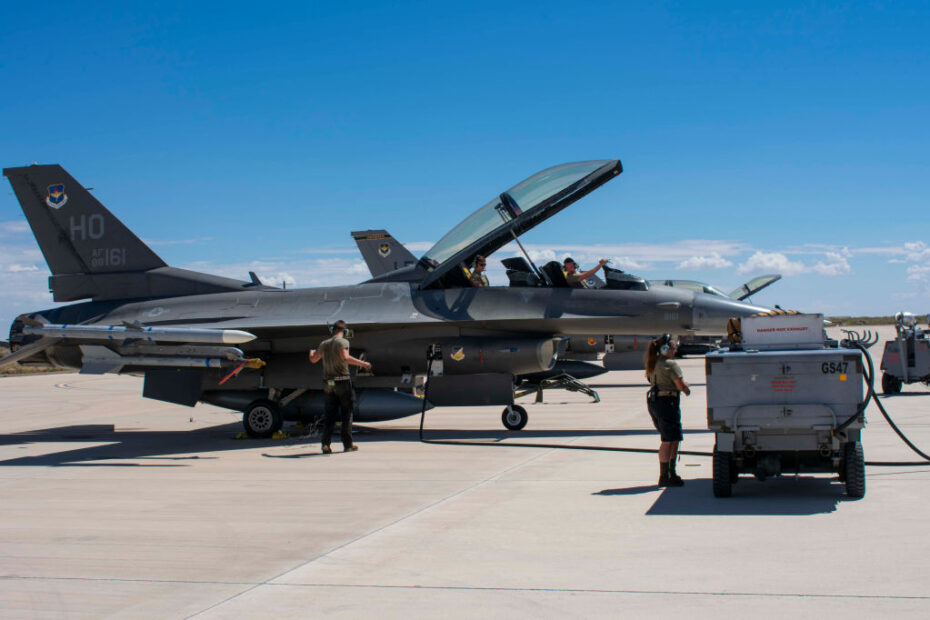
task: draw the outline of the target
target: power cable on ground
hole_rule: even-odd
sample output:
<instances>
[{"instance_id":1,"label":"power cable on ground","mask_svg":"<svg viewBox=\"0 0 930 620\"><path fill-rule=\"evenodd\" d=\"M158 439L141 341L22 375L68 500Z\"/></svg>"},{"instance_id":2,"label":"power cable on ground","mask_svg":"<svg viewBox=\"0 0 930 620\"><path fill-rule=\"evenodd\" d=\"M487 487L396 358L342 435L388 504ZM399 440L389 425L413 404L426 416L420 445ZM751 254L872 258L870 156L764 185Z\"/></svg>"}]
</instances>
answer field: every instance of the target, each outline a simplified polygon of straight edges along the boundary
<instances>
[{"instance_id":1,"label":"power cable on ground","mask_svg":"<svg viewBox=\"0 0 930 620\"><path fill-rule=\"evenodd\" d=\"M428 439L424 437L424 427L426 408L428 401L430 380L433 358L429 358L427 366L427 377L424 389L424 394L419 427L419 439L421 443L444 445L517 447L620 452L658 454L658 449L603 446L552 444L529 442L511 442L503 443L495 442ZM866 398L853 415L836 428L842 430L864 412L870 401L874 401L885 419L898 436L915 452L925 460L905 462L891 461L865 461L867 466L894 466L899 467L930 466L930 457L914 445L897 426L885 409L874 390L874 366L870 355L865 347L858 343L851 343L865 355L868 369L864 371L867 388ZM678 450L678 455L713 457L713 452Z\"/></svg>"}]
</instances>

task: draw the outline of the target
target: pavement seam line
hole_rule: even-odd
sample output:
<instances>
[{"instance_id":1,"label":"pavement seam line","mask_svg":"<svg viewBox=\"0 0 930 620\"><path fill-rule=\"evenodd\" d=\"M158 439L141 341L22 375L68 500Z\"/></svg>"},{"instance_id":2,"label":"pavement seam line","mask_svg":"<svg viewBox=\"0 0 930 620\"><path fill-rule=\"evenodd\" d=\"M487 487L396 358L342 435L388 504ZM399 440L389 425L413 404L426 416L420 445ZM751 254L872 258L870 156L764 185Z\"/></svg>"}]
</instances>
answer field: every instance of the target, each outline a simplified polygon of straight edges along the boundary
<instances>
[{"instance_id":1,"label":"pavement seam line","mask_svg":"<svg viewBox=\"0 0 930 620\"><path fill-rule=\"evenodd\" d=\"M409 519L448 502L469 492L496 480L505 475L547 454L556 451L553 449L548 449L521 461L474 484L433 502L378 528L352 539L286 570L281 573L266 580L252 585L244 590L199 611L187 617L187 620L192 619L250 592L263 585L273 585L272 582L347 547L384 531Z\"/></svg>"},{"instance_id":2,"label":"pavement seam line","mask_svg":"<svg viewBox=\"0 0 930 620\"><path fill-rule=\"evenodd\" d=\"M120 578L56 577L13 575L0 576L0 581L68 581L197 585L247 585L258 586L263 585L279 588L302 588L381 589L453 591L549 592L554 593L651 595L733 597L798 598L818 598L890 600L930 600L930 596L910 595L829 594L776 592L772 593L758 592L721 592L637 590L586 588L476 586L439 586L372 584L344 584L322 583L308 584L272 583L254 584L245 582L142 579Z\"/></svg>"}]
</instances>

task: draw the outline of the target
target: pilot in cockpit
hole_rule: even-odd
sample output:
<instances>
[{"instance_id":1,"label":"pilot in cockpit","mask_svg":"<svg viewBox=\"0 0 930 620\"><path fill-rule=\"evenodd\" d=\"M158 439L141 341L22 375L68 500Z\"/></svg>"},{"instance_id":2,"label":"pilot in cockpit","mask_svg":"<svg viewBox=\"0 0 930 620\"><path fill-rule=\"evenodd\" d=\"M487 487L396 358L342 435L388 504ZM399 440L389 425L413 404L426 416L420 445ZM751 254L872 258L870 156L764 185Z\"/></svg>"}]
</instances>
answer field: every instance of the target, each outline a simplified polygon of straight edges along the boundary
<instances>
[{"instance_id":1,"label":"pilot in cockpit","mask_svg":"<svg viewBox=\"0 0 930 620\"><path fill-rule=\"evenodd\" d=\"M477 255L475 261L474 268L473 268L469 279L473 287L486 287L490 285L487 277L484 273L486 266L486 258L482 255Z\"/></svg>"},{"instance_id":2,"label":"pilot in cockpit","mask_svg":"<svg viewBox=\"0 0 930 620\"><path fill-rule=\"evenodd\" d=\"M598 266L587 271L578 273L578 264L572 258L568 257L563 260L566 281L571 288L588 288L586 280L592 276L600 269L610 261L606 258L600 259Z\"/></svg>"}]
</instances>

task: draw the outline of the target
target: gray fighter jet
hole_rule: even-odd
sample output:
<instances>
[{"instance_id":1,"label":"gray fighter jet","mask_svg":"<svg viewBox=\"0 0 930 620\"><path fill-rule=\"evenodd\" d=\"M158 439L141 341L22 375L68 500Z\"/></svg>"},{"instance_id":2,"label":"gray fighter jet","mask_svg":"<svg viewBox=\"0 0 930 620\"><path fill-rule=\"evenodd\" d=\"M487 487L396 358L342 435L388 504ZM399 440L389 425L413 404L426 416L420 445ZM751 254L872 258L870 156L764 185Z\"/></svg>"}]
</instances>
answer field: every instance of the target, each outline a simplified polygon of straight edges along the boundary
<instances>
[{"instance_id":1,"label":"gray fighter jet","mask_svg":"<svg viewBox=\"0 0 930 620\"><path fill-rule=\"evenodd\" d=\"M390 419L418 412L423 401L404 392L414 375L430 373L429 402L439 405L504 405L512 417L513 376L546 370L553 364L558 344L564 336L592 334L693 333L718 332L722 321L762 310L747 304L681 289L631 290L607 287L594 290L565 288L533 264L538 286L470 288L467 269L477 254L489 255L621 173L618 159L566 164L543 170L495 197L444 236L415 263L351 286L283 290L264 285L255 277L241 281L169 267L58 164L4 169L52 273L49 283L55 302L81 302L20 315L10 329L11 354L3 360L78 368L82 371L144 374L143 396L190 406L202 401L243 412L245 430L255 436L270 436L285 419L305 419L321 412L320 369L307 360L307 351L328 335L328 326L340 318L354 328L353 354L371 361L375 375L355 377L359 390L358 421Z\"/></svg>"}]
</instances>

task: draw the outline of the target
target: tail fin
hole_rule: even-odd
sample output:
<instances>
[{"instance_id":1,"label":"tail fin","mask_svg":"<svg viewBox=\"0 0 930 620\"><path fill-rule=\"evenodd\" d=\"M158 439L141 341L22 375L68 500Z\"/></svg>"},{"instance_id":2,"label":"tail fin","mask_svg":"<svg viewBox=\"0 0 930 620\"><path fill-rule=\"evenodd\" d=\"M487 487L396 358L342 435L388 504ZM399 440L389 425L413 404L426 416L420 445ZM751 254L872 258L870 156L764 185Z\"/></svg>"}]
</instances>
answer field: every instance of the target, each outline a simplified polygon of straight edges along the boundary
<instances>
[{"instance_id":1,"label":"tail fin","mask_svg":"<svg viewBox=\"0 0 930 620\"><path fill-rule=\"evenodd\" d=\"M415 263L418 259L385 230L356 231L351 233L373 277L377 277Z\"/></svg>"},{"instance_id":2,"label":"tail fin","mask_svg":"<svg viewBox=\"0 0 930 620\"><path fill-rule=\"evenodd\" d=\"M27 167L3 169L3 173L9 180L53 275L103 273L147 270L167 266L162 260L59 165L36 165Z\"/></svg>"},{"instance_id":3,"label":"tail fin","mask_svg":"<svg viewBox=\"0 0 930 620\"><path fill-rule=\"evenodd\" d=\"M240 289L248 284L229 279L177 269L169 266L59 165L31 165L33 166L3 169L3 174L8 178L52 273L48 283L56 301L70 301L87 298L96 300L187 295Z\"/></svg>"}]
</instances>

